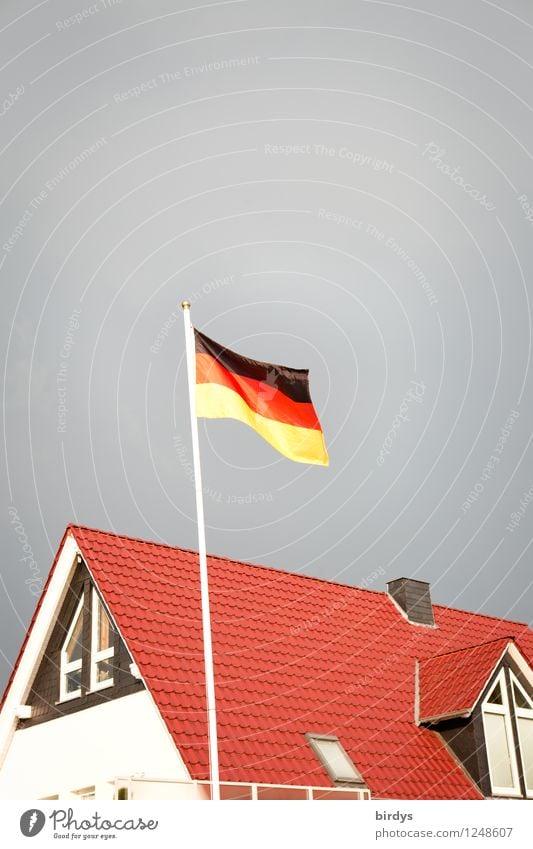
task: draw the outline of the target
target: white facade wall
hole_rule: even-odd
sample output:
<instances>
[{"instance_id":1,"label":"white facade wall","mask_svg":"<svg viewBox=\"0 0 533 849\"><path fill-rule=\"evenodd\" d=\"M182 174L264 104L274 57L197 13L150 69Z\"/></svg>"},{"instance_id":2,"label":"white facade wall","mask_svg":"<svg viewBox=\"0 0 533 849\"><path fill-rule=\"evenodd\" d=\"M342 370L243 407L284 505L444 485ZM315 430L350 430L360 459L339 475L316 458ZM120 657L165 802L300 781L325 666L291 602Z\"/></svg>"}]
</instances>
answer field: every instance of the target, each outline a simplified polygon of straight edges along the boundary
<instances>
[{"instance_id":1,"label":"white facade wall","mask_svg":"<svg viewBox=\"0 0 533 849\"><path fill-rule=\"evenodd\" d=\"M27 728L15 732L0 774L0 799L36 799L58 794L60 798L68 798L75 790L95 786L97 798L113 798L114 780L117 776L143 776L169 780L190 781L188 772L171 738L148 693L143 691Z\"/></svg>"}]
</instances>

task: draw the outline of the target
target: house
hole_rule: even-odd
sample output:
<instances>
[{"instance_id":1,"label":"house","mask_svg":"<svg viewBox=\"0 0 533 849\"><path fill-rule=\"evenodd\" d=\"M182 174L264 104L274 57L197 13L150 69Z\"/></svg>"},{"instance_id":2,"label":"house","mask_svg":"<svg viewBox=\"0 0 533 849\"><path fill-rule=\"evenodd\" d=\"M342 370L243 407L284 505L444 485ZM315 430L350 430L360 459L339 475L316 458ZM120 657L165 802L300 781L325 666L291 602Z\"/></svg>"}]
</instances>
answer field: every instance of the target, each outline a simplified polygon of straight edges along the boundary
<instances>
[{"instance_id":1,"label":"house","mask_svg":"<svg viewBox=\"0 0 533 849\"><path fill-rule=\"evenodd\" d=\"M468 799L533 797L533 632L524 624L432 604L427 583L404 578L388 582L386 593L365 589L212 556L209 563L222 799ZM210 797L198 562L194 552L70 524L65 533L0 706L0 798L197 799Z\"/></svg>"}]
</instances>

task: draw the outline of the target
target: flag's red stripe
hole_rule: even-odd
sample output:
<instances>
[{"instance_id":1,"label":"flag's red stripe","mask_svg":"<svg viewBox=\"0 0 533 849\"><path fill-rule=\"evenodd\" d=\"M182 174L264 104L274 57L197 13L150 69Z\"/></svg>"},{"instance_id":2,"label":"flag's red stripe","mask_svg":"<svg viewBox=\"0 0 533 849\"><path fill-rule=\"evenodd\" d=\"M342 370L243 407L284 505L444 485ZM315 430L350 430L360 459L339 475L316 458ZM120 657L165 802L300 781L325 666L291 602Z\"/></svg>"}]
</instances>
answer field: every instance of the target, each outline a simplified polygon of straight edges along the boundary
<instances>
[{"instance_id":1,"label":"flag's red stripe","mask_svg":"<svg viewBox=\"0 0 533 849\"><path fill-rule=\"evenodd\" d=\"M287 397L298 403L312 403L309 392L308 369L294 369L281 365L257 361L238 354L206 336L195 329L195 348L197 354L205 354L214 358L229 372L252 380L263 381L267 380L270 375L275 374L277 387Z\"/></svg>"},{"instance_id":2,"label":"flag's red stripe","mask_svg":"<svg viewBox=\"0 0 533 849\"><path fill-rule=\"evenodd\" d=\"M264 382L230 372L211 356L203 353L196 353L196 384L216 383L228 387L241 396L252 410L267 418L300 427L317 430L322 430L312 403L296 402L289 398L275 386L271 387Z\"/></svg>"}]
</instances>

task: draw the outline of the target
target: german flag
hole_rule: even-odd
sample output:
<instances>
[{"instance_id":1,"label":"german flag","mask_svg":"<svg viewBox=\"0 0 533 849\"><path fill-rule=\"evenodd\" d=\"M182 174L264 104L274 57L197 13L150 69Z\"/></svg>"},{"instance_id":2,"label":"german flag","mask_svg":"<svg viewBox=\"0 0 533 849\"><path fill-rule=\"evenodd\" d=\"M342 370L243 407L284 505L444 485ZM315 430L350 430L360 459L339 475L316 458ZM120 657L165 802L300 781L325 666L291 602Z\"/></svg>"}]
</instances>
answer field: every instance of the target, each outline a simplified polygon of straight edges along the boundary
<instances>
[{"instance_id":1,"label":"german flag","mask_svg":"<svg viewBox=\"0 0 533 849\"><path fill-rule=\"evenodd\" d=\"M213 418L233 418L250 426L283 455L297 462L325 465L329 463L322 430L311 400L309 389L308 370L287 368L283 366L260 362L242 356L220 345L195 329L196 373L196 412L198 417Z\"/></svg>"}]
</instances>

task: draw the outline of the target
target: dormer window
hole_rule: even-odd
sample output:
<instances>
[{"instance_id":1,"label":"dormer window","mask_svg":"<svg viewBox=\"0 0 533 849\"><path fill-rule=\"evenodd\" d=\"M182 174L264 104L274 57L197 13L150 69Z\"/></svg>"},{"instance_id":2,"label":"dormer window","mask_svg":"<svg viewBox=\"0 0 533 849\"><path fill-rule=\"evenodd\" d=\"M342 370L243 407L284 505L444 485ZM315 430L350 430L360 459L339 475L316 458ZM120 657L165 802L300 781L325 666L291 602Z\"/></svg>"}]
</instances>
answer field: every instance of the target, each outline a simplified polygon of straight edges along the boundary
<instances>
[{"instance_id":1,"label":"dormer window","mask_svg":"<svg viewBox=\"0 0 533 849\"><path fill-rule=\"evenodd\" d=\"M307 734L306 736L313 750L332 780L338 784L355 784L364 785L364 780L337 737L329 735Z\"/></svg>"},{"instance_id":2,"label":"dormer window","mask_svg":"<svg viewBox=\"0 0 533 849\"><path fill-rule=\"evenodd\" d=\"M82 636L83 630L83 615L84 599L82 595L78 605L61 650L60 675L60 701L79 697L81 693L81 684L83 652Z\"/></svg>"},{"instance_id":3,"label":"dormer window","mask_svg":"<svg viewBox=\"0 0 533 849\"><path fill-rule=\"evenodd\" d=\"M526 692L511 672L511 680L513 696L519 740L519 746L523 769L523 774L528 797L533 797L533 702Z\"/></svg>"},{"instance_id":4,"label":"dormer window","mask_svg":"<svg viewBox=\"0 0 533 849\"><path fill-rule=\"evenodd\" d=\"M113 635L110 621L94 587L92 593L92 627L91 650L91 690L99 690L113 685L113 668L112 659L114 654Z\"/></svg>"},{"instance_id":5,"label":"dormer window","mask_svg":"<svg viewBox=\"0 0 533 849\"><path fill-rule=\"evenodd\" d=\"M492 790L494 795L514 796L521 795L512 727L510 709L505 678L505 673L502 669L492 689L486 698L482 706L483 721Z\"/></svg>"},{"instance_id":6,"label":"dormer window","mask_svg":"<svg viewBox=\"0 0 533 849\"><path fill-rule=\"evenodd\" d=\"M491 784L493 795L508 796L522 796L524 784L527 797L533 797L533 701L512 671L502 669L498 676L494 685L482 705L482 712ZM520 775L524 783L521 788Z\"/></svg>"}]
</instances>

